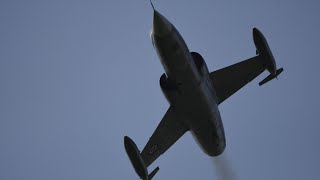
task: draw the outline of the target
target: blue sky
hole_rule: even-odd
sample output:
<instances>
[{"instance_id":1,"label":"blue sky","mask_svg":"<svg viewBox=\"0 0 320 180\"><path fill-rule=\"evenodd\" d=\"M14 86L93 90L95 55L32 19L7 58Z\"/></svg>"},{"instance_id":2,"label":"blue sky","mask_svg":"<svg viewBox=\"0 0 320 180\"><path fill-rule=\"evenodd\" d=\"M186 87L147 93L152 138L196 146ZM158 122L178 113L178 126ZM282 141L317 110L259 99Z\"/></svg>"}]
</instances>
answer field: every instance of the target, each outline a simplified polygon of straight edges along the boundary
<instances>
[{"instance_id":1,"label":"blue sky","mask_svg":"<svg viewBox=\"0 0 320 180\"><path fill-rule=\"evenodd\" d=\"M142 149L169 106L162 94L159 85L159 78L164 71L153 47L149 36L152 25L152 9L148 1L82 1L41 1L31 0L27 1L1 0L0 6L0 179L6 180L29 179L50 180L63 179L138 179L125 153L122 136L128 135L134 139L140 149ZM320 5L318 1L248 1L185 1L181 0L163 1L154 1L155 8L172 22L185 39L190 50L199 52L205 59L211 71L230 65L255 55L255 49L252 38L252 27L258 27L265 35L276 59L278 66L286 69L279 78L262 87L258 87L258 82L268 74L266 72L222 104L220 110L225 129L227 144L225 155L236 179L290 179L294 180L307 179L316 179L320 178L319 84L319 53ZM154 179L220 179L217 165L212 163L212 159L204 154L188 132L150 167L160 166L160 170Z\"/></svg>"}]
</instances>

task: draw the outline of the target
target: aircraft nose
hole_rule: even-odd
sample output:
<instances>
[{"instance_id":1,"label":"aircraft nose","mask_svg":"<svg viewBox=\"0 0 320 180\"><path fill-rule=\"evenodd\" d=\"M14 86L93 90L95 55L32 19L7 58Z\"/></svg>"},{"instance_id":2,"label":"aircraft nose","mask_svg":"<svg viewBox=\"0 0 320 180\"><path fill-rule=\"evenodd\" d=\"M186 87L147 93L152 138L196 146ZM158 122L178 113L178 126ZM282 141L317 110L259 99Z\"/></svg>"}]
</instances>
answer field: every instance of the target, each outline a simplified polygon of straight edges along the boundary
<instances>
[{"instance_id":1,"label":"aircraft nose","mask_svg":"<svg viewBox=\"0 0 320 180\"><path fill-rule=\"evenodd\" d=\"M163 16L158 12L155 10L154 9L153 26L153 34L157 36L164 36L170 33L172 26L170 22Z\"/></svg>"},{"instance_id":2,"label":"aircraft nose","mask_svg":"<svg viewBox=\"0 0 320 180\"><path fill-rule=\"evenodd\" d=\"M253 30L253 35L254 39L255 39L262 36L260 35L262 34L258 28L254 27Z\"/></svg>"}]
</instances>

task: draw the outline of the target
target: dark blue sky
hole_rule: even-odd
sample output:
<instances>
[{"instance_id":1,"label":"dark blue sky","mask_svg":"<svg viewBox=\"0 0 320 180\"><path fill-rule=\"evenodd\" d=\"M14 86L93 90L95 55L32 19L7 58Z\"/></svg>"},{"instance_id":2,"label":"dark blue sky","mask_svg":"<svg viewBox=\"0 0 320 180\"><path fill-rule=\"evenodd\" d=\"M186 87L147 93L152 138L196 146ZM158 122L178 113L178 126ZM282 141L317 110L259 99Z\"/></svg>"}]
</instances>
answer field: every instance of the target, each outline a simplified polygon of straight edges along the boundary
<instances>
[{"instance_id":1,"label":"dark blue sky","mask_svg":"<svg viewBox=\"0 0 320 180\"><path fill-rule=\"evenodd\" d=\"M65 180L76 179L80 180L95 179L138 179L125 153L122 136L128 135L134 139L140 149L142 149L169 106L162 94L159 85L159 78L164 71L152 46L149 36L152 25L152 9L148 1L82 1L63 1L31 0L27 1L1 0L0 6L0 179L7 180ZM275 56L278 66L286 69L279 78L262 87L258 87L258 82L268 74L264 73L225 102L220 107L227 140L226 155L236 179L258 179L262 180L277 179L320 179L319 106L319 53L320 5L319 1L254 1L245 0L240 2L190 1L177 0L173 1L159 1L154 2L155 7L174 24L185 39L190 49L203 55L211 71L230 65L255 55L255 49L252 38L252 27L256 26L264 33ZM158 159L151 167L160 166L160 170L155 179L218 179L217 166L212 163L212 159L205 155L188 132L165 154Z\"/></svg>"}]
</instances>

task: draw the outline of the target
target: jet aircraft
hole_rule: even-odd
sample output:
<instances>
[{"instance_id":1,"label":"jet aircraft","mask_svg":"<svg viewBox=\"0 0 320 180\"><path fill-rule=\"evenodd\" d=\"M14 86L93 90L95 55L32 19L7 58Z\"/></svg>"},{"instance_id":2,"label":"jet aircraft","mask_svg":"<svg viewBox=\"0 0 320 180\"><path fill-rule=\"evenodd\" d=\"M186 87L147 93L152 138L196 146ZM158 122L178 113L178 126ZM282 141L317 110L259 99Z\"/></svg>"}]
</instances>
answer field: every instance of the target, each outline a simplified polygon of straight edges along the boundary
<instances>
[{"instance_id":1,"label":"jet aircraft","mask_svg":"<svg viewBox=\"0 0 320 180\"><path fill-rule=\"evenodd\" d=\"M283 68L277 69L275 60L264 36L257 28L253 28L253 38L256 49L256 56L230 66L209 73L206 63L203 58L199 53L190 51L182 37L173 25L162 15L154 9L153 14L153 28L151 36L152 43L164 68L165 73L160 78L160 87L170 106L141 153L135 143L127 136L124 137L124 145L128 156L136 172L141 179L146 180L150 180L158 172L159 166L149 174L147 169L159 156L165 152L186 132L190 131L197 142L204 152L210 156L218 156L225 150L226 144L224 129L218 106L224 101L264 71L267 70L271 73L259 83L260 86L277 77L283 70Z\"/></svg>"}]
</instances>

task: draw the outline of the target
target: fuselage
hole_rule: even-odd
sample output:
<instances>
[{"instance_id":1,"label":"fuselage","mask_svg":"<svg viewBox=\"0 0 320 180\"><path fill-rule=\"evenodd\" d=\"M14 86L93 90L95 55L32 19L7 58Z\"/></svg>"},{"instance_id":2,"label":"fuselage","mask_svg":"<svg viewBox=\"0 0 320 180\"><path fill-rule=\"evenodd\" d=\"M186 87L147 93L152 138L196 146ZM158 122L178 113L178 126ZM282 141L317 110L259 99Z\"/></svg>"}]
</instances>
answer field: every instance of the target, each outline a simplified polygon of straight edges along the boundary
<instances>
[{"instance_id":1,"label":"fuselage","mask_svg":"<svg viewBox=\"0 0 320 180\"><path fill-rule=\"evenodd\" d=\"M160 60L163 66L168 79L176 84L175 88L176 92L173 99L170 103L177 111L177 112L184 122L189 128L194 137L207 155L214 156L219 156L224 150L226 145L223 125L221 119L214 88L210 80L208 75L201 75L198 71L193 58L185 42L178 31L176 29L166 18L156 11L154 11L154 15L153 30L151 36L153 45L156 50Z\"/></svg>"}]
</instances>

